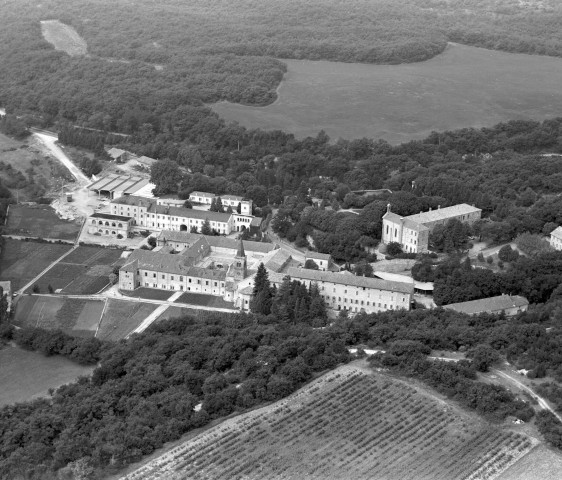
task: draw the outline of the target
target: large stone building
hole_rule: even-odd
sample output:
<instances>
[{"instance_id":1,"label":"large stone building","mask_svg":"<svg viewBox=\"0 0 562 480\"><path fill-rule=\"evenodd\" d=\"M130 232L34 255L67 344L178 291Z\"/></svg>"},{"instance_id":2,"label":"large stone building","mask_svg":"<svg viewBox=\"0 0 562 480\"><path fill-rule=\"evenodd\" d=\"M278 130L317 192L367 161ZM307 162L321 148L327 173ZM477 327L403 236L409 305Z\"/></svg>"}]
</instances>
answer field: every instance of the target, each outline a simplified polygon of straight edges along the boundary
<instances>
[{"instance_id":1,"label":"large stone building","mask_svg":"<svg viewBox=\"0 0 562 480\"><path fill-rule=\"evenodd\" d=\"M132 217L136 226L154 230L190 231L195 228L200 232L204 222L208 220L212 229L218 233L227 235L234 231L241 231L252 228L252 221L256 218L251 215L247 215L235 213L224 213L205 211L165 205L159 205L157 200L130 195L121 197L110 203L111 214Z\"/></svg>"},{"instance_id":2,"label":"large stone building","mask_svg":"<svg viewBox=\"0 0 562 480\"><path fill-rule=\"evenodd\" d=\"M212 201L220 197L223 207L231 207L235 212L240 204L240 213L244 215L252 215L252 210L253 204L252 200L244 200L244 197L232 195L223 195L221 196L206 192L193 191L189 196L190 203L191 202L204 205L211 205Z\"/></svg>"},{"instance_id":3,"label":"large stone building","mask_svg":"<svg viewBox=\"0 0 562 480\"><path fill-rule=\"evenodd\" d=\"M454 311L471 315L475 315L483 313L498 314L503 312L508 316L512 316L527 310L529 305L528 300L524 297L516 295L504 295L451 304L443 306L444 309L454 310Z\"/></svg>"},{"instance_id":4,"label":"large stone building","mask_svg":"<svg viewBox=\"0 0 562 480\"><path fill-rule=\"evenodd\" d=\"M115 236L120 235L125 238L127 238L131 230L133 222L132 218L128 216L115 215L102 213L94 213L88 217L86 224L88 233L93 234Z\"/></svg>"},{"instance_id":5,"label":"large stone building","mask_svg":"<svg viewBox=\"0 0 562 480\"><path fill-rule=\"evenodd\" d=\"M206 294L222 297L226 301L243 310L249 309L255 274L260 263L263 263L273 284L280 285L286 275L309 286L316 282L328 307L334 310L347 310L353 313L363 311L369 313L387 310L410 309L414 289L413 285L357 276L350 273L332 273L293 267L296 263L288 252L271 244L247 241L237 241L229 239L174 231L163 231L158 238L156 251L134 250L119 273L119 288L128 291L141 287Z\"/></svg>"},{"instance_id":6,"label":"large stone building","mask_svg":"<svg viewBox=\"0 0 562 480\"><path fill-rule=\"evenodd\" d=\"M449 220L456 219L462 222L471 224L481 218L481 210L468 204L461 204L420 213L418 214L403 217L391 212L389 203L387 211L383 217L382 243L387 244L392 242L396 242L402 245L403 250L408 253L424 253L428 251L429 239L430 232L438 225L445 225Z\"/></svg>"},{"instance_id":7,"label":"large stone building","mask_svg":"<svg viewBox=\"0 0 562 480\"><path fill-rule=\"evenodd\" d=\"M562 226L558 226L555 230L551 232L549 242L552 248L556 250L562 251Z\"/></svg>"},{"instance_id":8,"label":"large stone building","mask_svg":"<svg viewBox=\"0 0 562 480\"><path fill-rule=\"evenodd\" d=\"M321 295L328 307L334 310L348 310L354 313L362 312L373 313L382 311L402 309L409 310L413 299L414 289L413 284L409 284L382 280L375 278L354 275L348 272L338 273L298 268L289 268L287 274L292 278L300 281L309 286L313 283L317 284Z\"/></svg>"}]
</instances>

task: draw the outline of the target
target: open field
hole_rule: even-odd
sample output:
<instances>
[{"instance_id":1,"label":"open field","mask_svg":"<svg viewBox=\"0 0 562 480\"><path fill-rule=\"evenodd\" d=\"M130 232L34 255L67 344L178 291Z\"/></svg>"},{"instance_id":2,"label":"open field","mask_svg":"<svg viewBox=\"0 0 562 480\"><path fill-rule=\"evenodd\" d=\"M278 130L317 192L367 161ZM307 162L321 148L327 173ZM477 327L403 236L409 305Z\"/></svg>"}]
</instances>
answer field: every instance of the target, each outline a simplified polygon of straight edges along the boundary
<instances>
[{"instance_id":1,"label":"open field","mask_svg":"<svg viewBox=\"0 0 562 480\"><path fill-rule=\"evenodd\" d=\"M11 403L27 401L42 396L48 396L48 388L57 388L64 384L72 382L79 376L90 375L95 367L89 366L81 366L61 356L47 357L37 352L26 351L18 347L8 346L0 350L0 390L0 407Z\"/></svg>"},{"instance_id":2,"label":"open field","mask_svg":"<svg viewBox=\"0 0 562 480\"><path fill-rule=\"evenodd\" d=\"M0 280L8 280L12 281L12 291L17 290L31 280L51 263L60 257L71 249L71 245L32 242L28 242L9 239L5 239L0 259Z\"/></svg>"},{"instance_id":3,"label":"open field","mask_svg":"<svg viewBox=\"0 0 562 480\"><path fill-rule=\"evenodd\" d=\"M562 76L562 59L539 56L506 53L460 45L450 44L444 53L427 61L413 64L389 65L350 64L324 61L283 60L289 68L278 90L279 97L275 103L266 107L254 107L222 102L211 106L221 117L248 127L289 131L301 138L308 135L315 136L322 128L334 140L338 138L382 138L393 144L425 137L433 130L440 131L466 127L490 126L502 121L521 119L544 119L559 116L562 106L562 93L559 88L559 80Z\"/></svg>"},{"instance_id":4,"label":"open field","mask_svg":"<svg viewBox=\"0 0 562 480\"><path fill-rule=\"evenodd\" d=\"M318 478L350 479L355 478L386 479L462 479L469 480L493 478L532 449L539 441L523 434L490 425L478 418L444 402L427 392L381 374L371 373L357 367L345 366L327 374L280 402L228 420L183 443L124 478L128 480L203 478L285 479Z\"/></svg>"},{"instance_id":5,"label":"open field","mask_svg":"<svg viewBox=\"0 0 562 480\"><path fill-rule=\"evenodd\" d=\"M42 205L36 205L32 206L24 205L11 205L10 207L6 225L3 231L6 234L54 239L71 240L75 240L80 230L81 224L81 220L77 221L70 221L61 219L50 206Z\"/></svg>"},{"instance_id":6,"label":"open field","mask_svg":"<svg viewBox=\"0 0 562 480\"><path fill-rule=\"evenodd\" d=\"M147 316L151 314L159 306L155 304L128 301L112 299L108 299L108 303L98 331L95 337L101 340L117 341L123 339L128 334L137 328Z\"/></svg>"},{"instance_id":7,"label":"open field","mask_svg":"<svg viewBox=\"0 0 562 480\"><path fill-rule=\"evenodd\" d=\"M206 294L201 294L188 292L184 292L174 303L181 303L189 305L194 305L211 307L222 308L228 308L232 309L235 308L233 303L225 301L222 297Z\"/></svg>"},{"instance_id":8,"label":"open field","mask_svg":"<svg viewBox=\"0 0 562 480\"><path fill-rule=\"evenodd\" d=\"M43 275L36 283L39 287L41 293L47 293L49 284L55 290L61 289L63 294L81 294L88 295L97 293L109 284L109 276L112 272L115 265L117 265L123 250L111 249L106 249L99 247L80 246Z\"/></svg>"},{"instance_id":9,"label":"open field","mask_svg":"<svg viewBox=\"0 0 562 480\"><path fill-rule=\"evenodd\" d=\"M41 21L41 27L43 38L54 46L56 50L60 50L66 52L69 56L84 55L87 53L87 44L73 28L57 20L49 20L45 21Z\"/></svg>"},{"instance_id":10,"label":"open field","mask_svg":"<svg viewBox=\"0 0 562 480\"><path fill-rule=\"evenodd\" d=\"M166 320L171 318L175 318L187 316L191 316L195 318L201 318L211 313L213 313L206 310L185 308L180 307L170 306L155 320L155 323L159 321Z\"/></svg>"},{"instance_id":11,"label":"open field","mask_svg":"<svg viewBox=\"0 0 562 480\"><path fill-rule=\"evenodd\" d=\"M33 295L29 296L23 295L17 302L13 323L18 326L37 327L48 329L60 329L73 336L93 337L98 327L104 306L104 301L66 298L53 296L39 296Z\"/></svg>"}]
</instances>

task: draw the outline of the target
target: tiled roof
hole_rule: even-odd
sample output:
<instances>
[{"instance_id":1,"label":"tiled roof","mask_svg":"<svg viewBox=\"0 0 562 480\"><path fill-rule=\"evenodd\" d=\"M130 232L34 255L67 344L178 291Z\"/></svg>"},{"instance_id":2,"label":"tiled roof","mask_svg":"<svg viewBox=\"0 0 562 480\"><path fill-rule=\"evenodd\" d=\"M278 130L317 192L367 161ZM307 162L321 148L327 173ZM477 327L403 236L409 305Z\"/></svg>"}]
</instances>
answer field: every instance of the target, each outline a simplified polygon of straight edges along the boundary
<instances>
[{"instance_id":1,"label":"tiled roof","mask_svg":"<svg viewBox=\"0 0 562 480\"><path fill-rule=\"evenodd\" d=\"M157 272L217 280L224 280L227 273L223 270L214 270L190 266L189 259L177 254L169 254L139 249L132 252L126 265L121 268L125 271L134 271L134 264L138 265L138 269L148 270Z\"/></svg>"},{"instance_id":2,"label":"tiled roof","mask_svg":"<svg viewBox=\"0 0 562 480\"><path fill-rule=\"evenodd\" d=\"M492 297L476 300L451 304L442 306L444 307L442 308L454 310L461 313L471 314L472 315L487 312L489 313L500 312L507 309L523 307L529 305L527 299L521 296L501 295L500 296Z\"/></svg>"},{"instance_id":3,"label":"tiled roof","mask_svg":"<svg viewBox=\"0 0 562 480\"><path fill-rule=\"evenodd\" d=\"M291 257L290 253L283 249L278 249L268 258L264 260L264 264L265 268L274 272L279 272L287 263L292 257Z\"/></svg>"},{"instance_id":4,"label":"tiled roof","mask_svg":"<svg viewBox=\"0 0 562 480\"><path fill-rule=\"evenodd\" d=\"M481 209L463 203L461 204L420 213L406 217L408 219L417 223L423 224L427 223L456 217L460 215L464 215L477 212L481 212Z\"/></svg>"},{"instance_id":5,"label":"tiled roof","mask_svg":"<svg viewBox=\"0 0 562 480\"><path fill-rule=\"evenodd\" d=\"M191 193L190 196L194 196L210 198L214 198L218 195L216 195L212 193L202 192L195 191Z\"/></svg>"},{"instance_id":6,"label":"tiled roof","mask_svg":"<svg viewBox=\"0 0 562 480\"><path fill-rule=\"evenodd\" d=\"M305 258L308 258L329 261L331 257L329 254L325 254L317 252L309 251L305 253Z\"/></svg>"},{"instance_id":7,"label":"tiled roof","mask_svg":"<svg viewBox=\"0 0 562 480\"><path fill-rule=\"evenodd\" d=\"M164 241L164 239L171 242L184 243L191 245L201 238L205 238L208 243L211 247L237 250L239 245L238 241L233 239L220 236L206 236L185 231L179 231L163 230L157 237L159 241ZM275 249L275 245L269 243L249 241L243 241L244 249L249 252L267 253Z\"/></svg>"},{"instance_id":8,"label":"tiled roof","mask_svg":"<svg viewBox=\"0 0 562 480\"><path fill-rule=\"evenodd\" d=\"M125 216L115 215L103 213L94 213L89 217L92 218L96 218L110 220L114 220L127 222L127 221L131 220L131 217Z\"/></svg>"},{"instance_id":9,"label":"tiled roof","mask_svg":"<svg viewBox=\"0 0 562 480\"><path fill-rule=\"evenodd\" d=\"M128 195L129 196L124 196L114 200L112 200L112 204L124 205L128 205L148 208L152 206L156 206L156 199L148 199L140 196Z\"/></svg>"},{"instance_id":10,"label":"tiled roof","mask_svg":"<svg viewBox=\"0 0 562 480\"><path fill-rule=\"evenodd\" d=\"M392 212L387 212L382 218L393 222L397 224L403 223L405 227L415 231L421 232L422 231L429 230L425 225L416 222L410 219L410 217L402 217Z\"/></svg>"},{"instance_id":11,"label":"tiled roof","mask_svg":"<svg viewBox=\"0 0 562 480\"><path fill-rule=\"evenodd\" d=\"M387 281L369 277L350 275L346 275L338 273L290 267L286 274L295 279L303 279L318 282L329 282L351 286L390 291L394 291L409 294L413 294L414 288L413 284L409 284L397 282Z\"/></svg>"},{"instance_id":12,"label":"tiled roof","mask_svg":"<svg viewBox=\"0 0 562 480\"><path fill-rule=\"evenodd\" d=\"M232 195L223 195L222 194L221 199L232 201L237 201L241 202L242 201L244 197L240 196Z\"/></svg>"},{"instance_id":13,"label":"tiled roof","mask_svg":"<svg viewBox=\"0 0 562 480\"><path fill-rule=\"evenodd\" d=\"M149 180L141 177L115 174L109 174L102 177L88 186L88 190L101 191L123 192L124 195L132 195L148 185L149 185Z\"/></svg>"},{"instance_id":14,"label":"tiled roof","mask_svg":"<svg viewBox=\"0 0 562 480\"><path fill-rule=\"evenodd\" d=\"M552 231L550 235L555 238L562 239L562 226L558 226L554 231Z\"/></svg>"}]
</instances>

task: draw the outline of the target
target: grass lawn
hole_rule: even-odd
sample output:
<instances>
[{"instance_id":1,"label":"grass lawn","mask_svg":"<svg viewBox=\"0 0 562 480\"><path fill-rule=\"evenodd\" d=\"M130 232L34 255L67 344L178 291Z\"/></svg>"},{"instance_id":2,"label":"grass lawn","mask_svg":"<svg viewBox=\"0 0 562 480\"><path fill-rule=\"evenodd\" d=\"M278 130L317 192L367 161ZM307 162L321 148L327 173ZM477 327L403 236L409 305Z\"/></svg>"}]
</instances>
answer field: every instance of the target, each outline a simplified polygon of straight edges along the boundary
<instances>
[{"instance_id":1,"label":"grass lawn","mask_svg":"<svg viewBox=\"0 0 562 480\"><path fill-rule=\"evenodd\" d=\"M85 337L93 337L98 326L104 306L104 302L100 300L87 300L45 296L25 295L18 298L13 323L18 326L40 327L47 329L60 329L71 335Z\"/></svg>"},{"instance_id":2,"label":"grass lawn","mask_svg":"<svg viewBox=\"0 0 562 480\"><path fill-rule=\"evenodd\" d=\"M8 280L12 281L12 288L14 291L20 288L28 282L55 260L71 249L71 245L32 242L28 242L17 240L5 239L0 259L0 280Z\"/></svg>"},{"instance_id":3,"label":"grass lawn","mask_svg":"<svg viewBox=\"0 0 562 480\"><path fill-rule=\"evenodd\" d=\"M540 445L509 468L502 473L496 480L527 480L531 479L550 480L559 480L562 476L562 455L550 449L543 445Z\"/></svg>"},{"instance_id":4,"label":"grass lawn","mask_svg":"<svg viewBox=\"0 0 562 480\"><path fill-rule=\"evenodd\" d=\"M19 205L12 205L9 210L7 223L3 231L6 234L35 237L68 240L75 240L80 230L81 222L77 221L74 222L61 219L50 206L42 205L33 206Z\"/></svg>"},{"instance_id":5,"label":"grass lawn","mask_svg":"<svg viewBox=\"0 0 562 480\"><path fill-rule=\"evenodd\" d=\"M109 284L109 276L120 259L123 250L111 249L106 249L102 247L88 247L80 246L72 252L37 281L41 293L47 293L49 284L54 290L61 289L63 294L96 294ZM29 288L28 293L33 290Z\"/></svg>"},{"instance_id":6,"label":"grass lawn","mask_svg":"<svg viewBox=\"0 0 562 480\"><path fill-rule=\"evenodd\" d=\"M27 351L18 347L6 346L0 350L0 401L0 407L11 403L27 401L42 396L48 396L48 388L57 388L62 385L72 382L79 376L90 375L95 368L91 366L81 366L61 356L46 357L40 353Z\"/></svg>"},{"instance_id":7,"label":"grass lawn","mask_svg":"<svg viewBox=\"0 0 562 480\"><path fill-rule=\"evenodd\" d=\"M188 292L184 292L174 303L181 303L185 304L219 308L223 308L234 309L234 304L226 301L221 297L205 294L200 294Z\"/></svg>"},{"instance_id":8,"label":"grass lawn","mask_svg":"<svg viewBox=\"0 0 562 480\"><path fill-rule=\"evenodd\" d=\"M289 68L278 90L279 98L274 104L264 107L255 107L223 102L213 105L213 109L227 121L236 121L247 127L266 129L278 129L293 133L299 138L316 135L322 128L334 141L338 138L382 138L394 144L425 137L433 130L442 131L468 127L490 126L503 121L529 118L540 120L557 117L562 107L562 95L559 88L559 80L562 76L562 59L535 55L513 54L454 44L450 44L443 53L427 61L400 65L378 65L298 60L282 60Z\"/></svg>"},{"instance_id":9,"label":"grass lawn","mask_svg":"<svg viewBox=\"0 0 562 480\"><path fill-rule=\"evenodd\" d=\"M117 341L122 339L140 325L142 321L156 309L159 305L137 302L127 301L123 300L109 299L96 338L103 340Z\"/></svg>"},{"instance_id":10,"label":"grass lawn","mask_svg":"<svg viewBox=\"0 0 562 480\"><path fill-rule=\"evenodd\" d=\"M144 287L140 287L131 292L125 291L121 291L121 294L131 297L155 300L167 300L176 292L157 289L148 288Z\"/></svg>"}]
</instances>

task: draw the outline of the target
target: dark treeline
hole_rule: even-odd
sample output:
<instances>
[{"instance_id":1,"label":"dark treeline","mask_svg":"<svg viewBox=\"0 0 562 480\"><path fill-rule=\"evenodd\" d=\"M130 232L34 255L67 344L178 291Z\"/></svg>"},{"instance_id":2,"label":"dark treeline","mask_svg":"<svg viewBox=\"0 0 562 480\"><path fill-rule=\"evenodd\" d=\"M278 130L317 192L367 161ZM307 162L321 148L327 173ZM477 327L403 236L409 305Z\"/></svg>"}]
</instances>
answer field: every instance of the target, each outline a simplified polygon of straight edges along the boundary
<instances>
[{"instance_id":1,"label":"dark treeline","mask_svg":"<svg viewBox=\"0 0 562 480\"><path fill-rule=\"evenodd\" d=\"M111 473L159 448L165 442L178 439L183 433L206 424L212 419L284 397L295 390L315 374L347 361L349 356L343 342L325 332L320 332L303 323L262 324L252 315L219 315L198 322L190 317L155 324L144 333L119 344L105 345L100 354L100 365L90 378L81 378L77 383L61 387L50 398L4 407L0 411L0 479L12 479L17 477L50 479L59 474L69 474L76 465L84 465L100 475ZM36 337L36 344L43 350L42 340ZM201 402L201 410L193 410Z\"/></svg>"},{"instance_id":2,"label":"dark treeline","mask_svg":"<svg viewBox=\"0 0 562 480\"><path fill-rule=\"evenodd\" d=\"M435 260L428 256L424 256L412 269L413 277L421 281L434 281L434 288L433 297L437 305L442 305L495 296L502 294L522 295L532 303L545 303L553 296L559 295L559 286L562 282L562 252L550 251L531 257L519 255L506 265L502 263L503 267L498 273L489 269L479 267L477 261L465 260L462 263L456 255L434 265Z\"/></svg>"}]
</instances>

